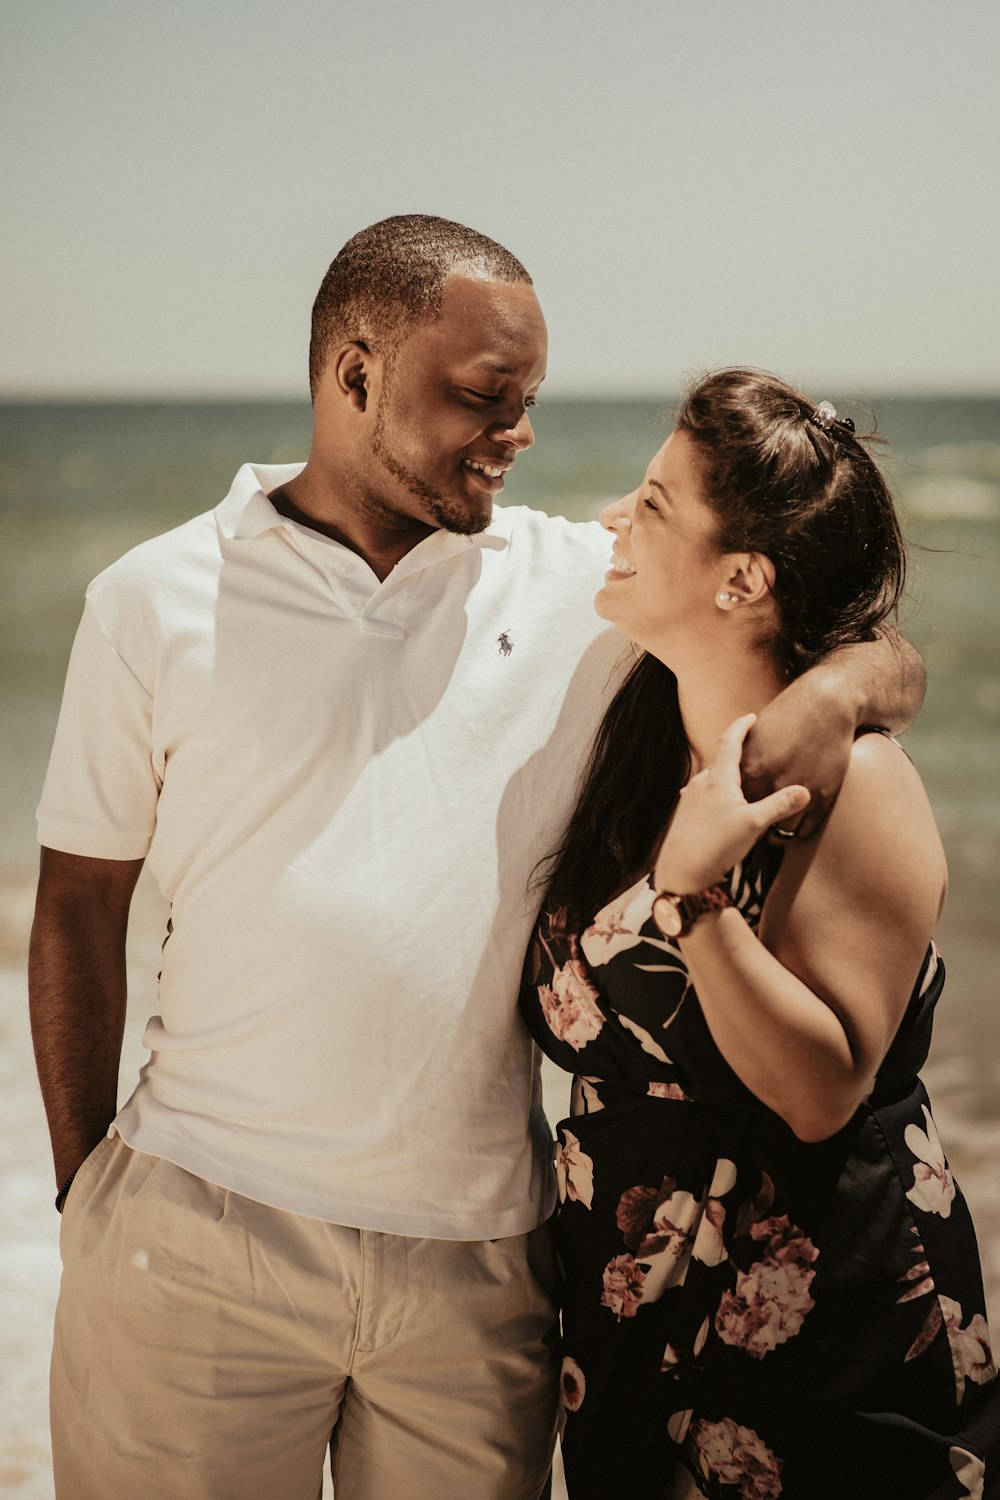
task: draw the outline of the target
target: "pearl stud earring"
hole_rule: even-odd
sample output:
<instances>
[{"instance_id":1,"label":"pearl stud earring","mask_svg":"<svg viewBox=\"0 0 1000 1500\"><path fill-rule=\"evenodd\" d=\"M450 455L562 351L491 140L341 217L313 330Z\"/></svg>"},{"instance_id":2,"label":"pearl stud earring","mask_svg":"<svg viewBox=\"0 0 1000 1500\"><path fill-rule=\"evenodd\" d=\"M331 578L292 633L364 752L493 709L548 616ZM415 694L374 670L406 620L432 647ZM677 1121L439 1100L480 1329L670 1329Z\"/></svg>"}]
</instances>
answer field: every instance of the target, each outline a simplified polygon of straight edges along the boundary
<instances>
[{"instance_id":1,"label":"pearl stud earring","mask_svg":"<svg viewBox=\"0 0 1000 1500\"><path fill-rule=\"evenodd\" d=\"M739 596L730 592L722 591L717 595L717 600L720 605L730 602L735 604L739 602Z\"/></svg>"}]
</instances>

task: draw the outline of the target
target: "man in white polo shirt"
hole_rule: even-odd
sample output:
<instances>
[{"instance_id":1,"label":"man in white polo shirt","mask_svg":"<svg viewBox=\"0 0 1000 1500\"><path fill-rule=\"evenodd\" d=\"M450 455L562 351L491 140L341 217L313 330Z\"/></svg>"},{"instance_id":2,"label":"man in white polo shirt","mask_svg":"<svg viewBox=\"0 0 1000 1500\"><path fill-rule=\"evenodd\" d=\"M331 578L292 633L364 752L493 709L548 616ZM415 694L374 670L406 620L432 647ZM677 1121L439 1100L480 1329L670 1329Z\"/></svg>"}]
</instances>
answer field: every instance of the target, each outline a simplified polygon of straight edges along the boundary
<instances>
[{"instance_id":1,"label":"man in white polo shirt","mask_svg":"<svg viewBox=\"0 0 1000 1500\"><path fill-rule=\"evenodd\" d=\"M316 299L310 360L315 434L305 467L244 466L218 509L132 551L90 585L39 813L43 859L32 951L32 1022L62 1204L64 1269L53 1366L53 1440L58 1500L185 1496L187 1500L317 1500L325 1448L333 1441L338 1500L530 1500L544 1491L556 1405L555 1282L544 1222L552 1207L550 1152L530 1045L515 1016L516 983L533 914L528 888L535 863L556 845L619 649L591 607L609 549L600 528L492 506L512 462L533 440L528 413L545 373L546 329L528 274L506 250L471 230L428 216L404 216L362 230L337 256ZM125 1003L124 942L131 891L146 857L172 910L147 1066L120 1112L115 1084ZM846 744L856 720L905 721L912 702L868 704L887 647L876 644L793 692L828 703L830 683L847 684L826 738ZM893 659L888 696L914 699Z\"/></svg>"}]
</instances>

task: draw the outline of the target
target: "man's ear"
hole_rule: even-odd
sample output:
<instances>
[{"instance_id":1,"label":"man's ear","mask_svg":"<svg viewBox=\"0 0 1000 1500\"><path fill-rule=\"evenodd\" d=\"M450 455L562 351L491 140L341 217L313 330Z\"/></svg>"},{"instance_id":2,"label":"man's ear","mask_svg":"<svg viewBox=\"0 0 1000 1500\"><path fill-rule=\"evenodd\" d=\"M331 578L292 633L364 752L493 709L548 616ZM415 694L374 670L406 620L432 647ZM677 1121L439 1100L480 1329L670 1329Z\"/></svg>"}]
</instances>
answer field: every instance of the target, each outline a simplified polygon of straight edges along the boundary
<instances>
[{"instance_id":1,"label":"man's ear","mask_svg":"<svg viewBox=\"0 0 1000 1500\"><path fill-rule=\"evenodd\" d=\"M770 599L776 576L776 570L770 558L763 554L754 552L743 554L730 554L727 560L728 571L724 588L733 604L754 605L765 603Z\"/></svg>"},{"instance_id":2,"label":"man's ear","mask_svg":"<svg viewBox=\"0 0 1000 1500\"><path fill-rule=\"evenodd\" d=\"M380 361L370 350L367 345L359 341L351 341L339 346L331 353L322 377L322 384L336 399L347 402L353 410L360 413L366 410L379 374Z\"/></svg>"}]
</instances>

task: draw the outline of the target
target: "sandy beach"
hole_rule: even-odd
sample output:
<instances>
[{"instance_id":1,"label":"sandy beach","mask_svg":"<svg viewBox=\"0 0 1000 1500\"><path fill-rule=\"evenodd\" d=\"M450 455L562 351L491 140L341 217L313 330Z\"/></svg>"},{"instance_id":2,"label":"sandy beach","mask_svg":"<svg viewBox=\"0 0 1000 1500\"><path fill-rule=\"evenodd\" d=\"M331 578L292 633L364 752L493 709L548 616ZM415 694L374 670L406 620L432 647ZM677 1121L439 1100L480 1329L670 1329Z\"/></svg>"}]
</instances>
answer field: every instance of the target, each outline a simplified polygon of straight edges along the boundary
<instances>
[{"instance_id":1,"label":"sandy beach","mask_svg":"<svg viewBox=\"0 0 1000 1500\"><path fill-rule=\"evenodd\" d=\"M10 879L0 891L0 1261L0 1493L12 1500L52 1500L47 1423L47 1373L51 1324L59 1283L58 1220L52 1202L54 1189L44 1116L36 1084L28 1023L24 963L33 897L32 888L22 879ZM994 1166L1000 1154L1000 1124L968 1117L963 1057L953 1050L946 1020L939 1030L939 1045L924 1075L936 1104L936 1116L954 1169L971 1203L979 1234L993 1324L1000 1322L1000 1176ZM130 952L131 995L121 1073L123 1094L128 1090L144 1057L140 1036L152 1007L162 911L157 893L143 880L135 901ZM553 1121L564 1113L566 1081L554 1068L546 1071L546 1107ZM553 1500L566 1495L558 1473ZM329 1480L324 1495L333 1495Z\"/></svg>"}]
</instances>

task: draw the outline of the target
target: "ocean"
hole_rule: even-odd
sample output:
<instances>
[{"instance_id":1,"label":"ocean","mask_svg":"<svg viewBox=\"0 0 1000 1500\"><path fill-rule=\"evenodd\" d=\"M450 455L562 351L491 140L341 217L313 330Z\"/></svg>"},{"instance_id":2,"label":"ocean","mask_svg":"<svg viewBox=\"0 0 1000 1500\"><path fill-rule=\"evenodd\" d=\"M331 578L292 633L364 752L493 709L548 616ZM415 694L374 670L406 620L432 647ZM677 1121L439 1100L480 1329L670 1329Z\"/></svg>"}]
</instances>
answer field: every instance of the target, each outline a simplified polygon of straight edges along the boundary
<instances>
[{"instance_id":1,"label":"ocean","mask_svg":"<svg viewBox=\"0 0 1000 1500\"><path fill-rule=\"evenodd\" d=\"M87 580L130 546L218 503L241 461L284 462L305 456L310 414L306 402L262 402L9 404L0 408L0 579L6 619L0 667L4 731L0 746L0 802L5 809L0 845L0 871L9 881L29 874L35 862L33 814L55 718L66 660ZM889 442L887 463L912 545L910 585L901 623L928 663L929 687L923 711L905 744L926 779L943 831L951 866L951 898L941 933L953 976L946 1007L946 1029L968 1060L962 1093L970 1114L999 1119L1000 1045L990 1046L999 954L995 917L1000 877L1000 799L997 788L1000 687L1000 398L878 400L878 426ZM537 407L536 447L516 465L502 499L580 518L593 516L606 500L632 488L669 427L670 402L549 400ZM866 411L845 404L862 426Z\"/></svg>"},{"instance_id":2,"label":"ocean","mask_svg":"<svg viewBox=\"0 0 1000 1500\"><path fill-rule=\"evenodd\" d=\"M127 548L219 502L241 461L279 462L303 457L308 446L309 406L294 402L142 403L0 405L0 576L6 621L0 665L0 691L5 729L0 749L0 795L5 810L0 867L13 874L34 861L33 810L56 713L66 659L88 579ZM996 860L1000 804L995 792L997 730L1000 725L1000 606L997 585L1000 550L1000 399L884 399L877 403L878 423L890 444L888 465L913 547L903 627L925 656L929 671L928 702L905 742L927 779L952 858L953 887L949 920L968 942L975 932L988 948L997 887ZM549 400L537 408L536 448L519 460L502 499L580 518L593 516L604 501L633 487L668 429L669 402ZM977 964L980 989L992 971Z\"/></svg>"},{"instance_id":3,"label":"ocean","mask_svg":"<svg viewBox=\"0 0 1000 1500\"><path fill-rule=\"evenodd\" d=\"M4 608L0 653L0 1070L0 1301L4 1351L0 1363L0 1471L22 1500L49 1500L45 1386L49 1335L59 1269L46 1131L35 1079L26 1017L25 959L37 860L33 819L58 708L66 662L88 580L129 547L219 503L242 461L285 462L306 456L310 416L307 404L291 402L136 403L0 404L0 595ZM1000 886L1000 398L878 399L878 426L890 444L886 461L912 548L910 584L900 623L928 664L927 702L904 742L927 785L942 831L952 873L948 906L937 935L950 974L925 1075L946 1150L976 1219L994 1327L1000 1319L1000 948L997 915ZM536 409L536 449L520 458L503 498L576 518L592 518L605 501L632 489L669 429L670 401L548 400ZM143 1057L139 1037L155 1002L155 975L165 913L151 883L143 880L134 903L129 950L130 1003L122 1068L122 1098L129 1092ZM546 1101L552 1115L564 1113L565 1080L548 1074ZM832 394L829 399L865 427L865 412Z\"/></svg>"}]
</instances>

